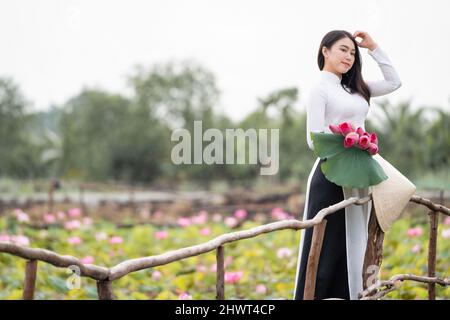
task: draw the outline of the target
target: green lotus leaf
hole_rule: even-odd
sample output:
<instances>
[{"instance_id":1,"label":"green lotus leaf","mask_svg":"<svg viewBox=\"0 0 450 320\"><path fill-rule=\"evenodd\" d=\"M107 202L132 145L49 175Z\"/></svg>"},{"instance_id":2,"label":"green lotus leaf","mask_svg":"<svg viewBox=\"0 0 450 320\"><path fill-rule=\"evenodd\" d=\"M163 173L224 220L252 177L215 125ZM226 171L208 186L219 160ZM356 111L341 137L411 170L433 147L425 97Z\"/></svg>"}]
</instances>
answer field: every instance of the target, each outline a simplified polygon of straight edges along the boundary
<instances>
[{"instance_id":1,"label":"green lotus leaf","mask_svg":"<svg viewBox=\"0 0 450 320\"><path fill-rule=\"evenodd\" d=\"M374 185L376 185L388 178L381 166L378 163L368 152L355 147L347 148L344 151L329 158L321 164L322 171L328 180L333 182L338 185L345 187L360 188L365 188Z\"/></svg>"},{"instance_id":2,"label":"green lotus leaf","mask_svg":"<svg viewBox=\"0 0 450 320\"><path fill-rule=\"evenodd\" d=\"M310 134L313 142L315 154L322 159L331 157L344 151L345 149L343 145L344 137L345 136L326 133L321 133L311 132Z\"/></svg>"},{"instance_id":3,"label":"green lotus leaf","mask_svg":"<svg viewBox=\"0 0 450 320\"><path fill-rule=\"evenodd\" d=\"M328 180L340 186L356 188L363 188L378 184L388 178L381 166L378 163L367 151L355 147L345 148L343 144L344 137L340 135L326 133L322 133L311 132L311 138L313 142L315 154L322 159L326 159L321 165L322 172Z\"/></svg>"}]
</instances>

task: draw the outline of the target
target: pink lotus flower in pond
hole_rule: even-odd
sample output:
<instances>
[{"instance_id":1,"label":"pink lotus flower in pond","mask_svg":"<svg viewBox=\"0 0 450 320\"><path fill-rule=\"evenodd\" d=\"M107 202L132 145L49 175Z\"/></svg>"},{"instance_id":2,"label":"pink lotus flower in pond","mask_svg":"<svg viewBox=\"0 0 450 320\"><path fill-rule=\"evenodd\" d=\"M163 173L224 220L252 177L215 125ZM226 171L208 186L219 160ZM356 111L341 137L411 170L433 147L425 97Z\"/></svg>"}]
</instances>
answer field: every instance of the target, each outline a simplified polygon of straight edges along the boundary
<instances>
[{"instance_id":1,"label":"pink lotus flower in pond","mask_svg":"<svg viewBox=\"0 0 450 320\"><path fill-rule=\"evenodd\" d=\"M280 258L288 258L292 256L292 250L288 248L279 248L277 251L277 257Z\"/></svg>"},{"instance_id":2,"label":"pink lotus flower in pond","mask_svg":"<svg viewBox=\"0 0 450 320\"><path fill-rule=\"evenodd\" d=\"M95 259L93 258L95 257L90 256L86 256L82 258L81 257L80 262L83 264L93 264Z\"/></svg>"},{"instance_id":3,"label":"pink lotus flower in pond","mask_svg":"<svg viewBox=\"0 0 450 320\"><path fill-rule=\"evenodd\" d=\"M362 136L365 132L363 128L362 127L358 127L356 130L356 133L360 136Z\"/></svg>"},{"instance_id":4,"label":"pink lotus flower in pond","mask_svg":"<svg viewBox=\"0 0 450 320\"><path fill-rule=\"evenodd\" d=\"M29 238L23 235L13 235L4 234L0 235L0 242L7 242L22 246L29 246L30 242Z\"/></svg>"},{"instance_id":5,"label":"pink lotus flower in pond","mask_svg":"<svg viewBox=\"0 0 450 320\"><path fill-rule=\"evenodd\" d=\"M161 279L162 275L162 273L160 271L156 270L152 272L152 279L156 281Z\"/></svg>"},{"instance_id":6,"label":"pink lotus flower in pond","mask_svg":"<svg viewBox=\"0 0 450 320\"><path fill-rule=\"evenodd\" d=\"M156 239L161 240L166 239L168 236L168 231L164 230L159 230L161 231L156 231L154 235Z\"/></svg>"},{"instance_id":7,"label":"pink lotus flower in pond","mask_svg":"<svg viewBox=\"0 0 450 320\"><path fill-rule=\"evenodd\" d=\"M82 243L82 239L81 238L77 236L73 236L68 239L68 243L72 245L78 245Z\"/></svg>"},{"instance_id":8,"label":"pink lotus flower in pond","mask_svg":"<svg viewBox=\"0 0 450 320\"><path fill-rule=\"evenodd\" d=\"M344 139L344 146L345 148L349 148L358 143L359 139L359 135L355 132L351 132L347 134Z\"/></svg>"},{"instance_id":9,"label":"pink lotus flower in pond","mask_svg":"<svg viewBox=\"0 0 450 320\"><path fill-rule=\"evenodd\" d=\"M240 281L243 276L243 271L238 271L234 272L225 272L224 279L226 284L234 284Z\"/></svg>"},{"instance_id":10,"label":"pink lotus flower in pond","mask_svg":"<svg viewBox=\"0 0 450 320\"><path fill-rule=\"evenodd\" d=\"M162 218L164 214L163 213L162 211L158 210L156 211L152 214L154 218L158 219Z\"/></svg>"},{"instance_id":11,"label":"pink lotus flower in pond","mask_svg":"<svg viewBox=\"0 0 450 320\"><path fill-rule=\"evenodd\" d=\"M411 252L415 253L419 253L421 251L421 247L420 244L417 244L413 246L411 250Z\"/></svg>"},{"instance_id":12,"label":"pink lotus flower in pond","mask_svg":"<svg viewBox=\"0 0 450 320\"><path fill-rule=\"evenodd\" d=\"M10 242L11 240L9 235L7 234L0 234L0 242Z\"/></svg>"},{"instance_id":13,"label":"pink lotus flower in pond","mask_svg":"<svg viewBox=\"0 0 450 320\"><path fill-rule=\"evenodd\" d=\"M202 210L196 215L195 215L191 218L191 222L194 224L205 224L207 221L208 217L208 213L206 211Z\"/></svg>"},{"instance_id":14,"label":"pink lotus flower in pond","mask_svg":"<svg viewBox=\"0 0 450 320\"><path fill-rule=\"evenodd\" d=\"M11 242L17 245L24 246L29 246L30 242L29 238L23 235L12 235L10 241L11 239Z\"/></svg>"},{"instance_id":15,"label":"pink lotus flower in pond","mask_svg":"<svg viewBox=\"0 0 450 320\"><path fill-rule=\"evenodd\" d=\"M210 234L211 232L210 228L208 227L204 227L206 228L202 228L200 231L200 234L206 236Z\"/></svg>"},{"instance_id":16,"label":"pink lotus flower in pond","mask_svg":"<svg viewBox=\"0 0 450 320\"><path fill-rule=\"evenodd\" d=\"M83 225L88 226L92 225L93 221L92 218L88 217L84 217L82 220Z\"/></svg>"},{"instance_id":17,"label":"pink lotus flower in pond","mask_svg":"<svg viewBox=\"0 0 450 320\"><path fill-rule=\"evenodd\" d=\"M370 144L370 138L366 135L362 135L364 136L359 137L359 141L358 144L359 148L364 150L368 148Z\"/></svg>"},{"instance_id":18,"label":"pink lotus flower in pond","mask_svg":"<svg viewBox=\"0 0 450 320\"><path fill-rule=\"evenodd\" d=\"M446 217L444 220L444 224L446 225L450 225L450 217Z\"/></svg>"},{"instance_id":19,"label":"pink lotus flower in pond","mask_svg":"<svg viewBox=\"0 0 450 320\"><path fill-rule=\"evenodd\" d=\"M292 217L281 208L277 207L276 207L272 209L271 213L271 217L275 220L283 220L291 218Z\"/></svg>"},{"instance_id":20,"label":"pink lotus flower in pond","mask_svg":"<svg viewBox=\"0 0 450 320\"><path fill-rule=\"evenodd\" d=\"M16 217L19 222L29 222L30 220L28 214L24 212L20 209L15 209L14 212Z\"/></svg>"},{"instance_id":21,"label":"pink lotus flower in pond","mask_svg":"<svg viewBox=\"0 0 450 320\"><path fill-rule=\"evenodd\" d=\"M232 228L238 225L238 220L234 217L226 217L224 221L225 225L226 225L231 228Z\"/></svg>"},{"instance_id":22,"label":"pink lotus flower in pond","mask_svg":"<svg viewBox=\"0 0 450 320\"><path fill-rule=\"evenodd\" d=\"M421 236L423 233L423 229L420 227L415 227L417 228L412 228L407 231L408 238L409 237L414 237Z\"/></svg>"},{"instance_id":23,"label":"pink lotus flower in pond","mask_svg":"<svg viewBox=\"0 0 450 320\"><path fill-rule=\"evenodd\" d=\"M95 234L95 237L97 242L102 241L107 239L107 234L104 232L99 232Z\"/></svg>"},{"instance_id":24,"label":"pink lotus flower in pond","mask_svg":"<svg viewBox=\"0 0 450 320\"><path fill-rule=\"evenodd\" d=\"M186 292L182 293L178 296L179 301L180 300L192 300L192 296L190 295Z\"/></svg>"},{"instance_id":25,"label":"pink lotus flower in pond","mask_svg":"<svg viewBox=\"0 0 450 320\"><path fill-rule=\"evenodd\" d=\"M375 132L372 132L370 135L370 142L377 145L378 144L378 140L377 136Z\"/></svg>"},{"instance_id":26,"label":"pink lotus flower in pond","mask_svg":"<svg viewBox=\"0 0 450 320\"><path fill-rule=\"evenodd\" d=\"M255 291L259 294L265 294L267 293L267 289L266 286L262 284L258 284L255 289Z\"/></svg>"},{"instance_id":27,"label":"pink lotus flower in pond","mask_svg":"<svg viewBox=\"0 0 450 320\"><path fill-rule=\"evenodd\" d=\"M79 229L81 226L81 222L77 220L71 220L64 223L64 228L67 230L72 230Z\"/></svg>"},{"instance_id":28,"label":"pink lotus flower in pond","mask_svg":"<svg viewBox=\"0 0 450 320\"><path fill-rule=\"evenodd\" d=\"M191 220L189 218L185 217L181 217L177 219L177 221L178 225L182 227L186 227L190 225L191 224Z\"/></svg>"},{"instance_id":29,"label":"pink lotus flower in pond","mask_svg":"<svg viewBox=\"0 0 450 320\"><path fill-rule=\"evenodd\" d=\"M370 143L368 149L367 149L370 154L373 155L377 154L378 152L378 146L376 144L372 143Z\"/></svg>"},{"instance_id":30,"label":"pink lotus flower in pond","mask_svg":"<svg viewBox=\"0 0 450 320\"><path fill-rule=\"evenodd\" d=\"M55 215L48 213L49 214L44 214L43 219L45 223L50 224L54 223L56 222L56 218Z\"/></svg>"},{"instance_id":31,"label":"pink lotus flower in pond","mask_svg":"<svg viewBox=\"0 0 450 320\"><path fill-rule=\"evenodd\" d=\"M355 131L351 124L348 122L344 122L340 124L339 123L339 128L342 134L342 135L346 136L349 133Z\"/></svg>"},{"instance_id":32,"label":"pink lotus flower in pond","mask_svg":"<svg viewBox=\"0 0 450 320\"><path fill-rule=\"evenodd\" d=\"M333 134L337 134L341 135L342 134L340 129L339 126L333 124L329 124L329 126L328 126L330 130Z\"/></svg>"},{"instance_id":33,"label":"pink lotus flower in pond","mask_svg":"<svg viewBox=\"0 0 450 320\"><path fill-rule=\"evenodd\" d=\"M110 244L122 244L123 242L123 238L119 236L114 236L110 238L109 241Z\"/></svg>"},{"instance_id":34,"label":"pink lotus flower in pond","mask_svg":"<svg viewBox=\"0 0 450 320\"><path fill-rule=\"evenodd\" d=\"M450 237L450 229L444 229L441 234L444 239L449 239Z\"/></svg>"},{"instance_id":35,"label":"pink lotus flower in pond","mask_svg":"<svg viewBox=\"0 0 450 320\"><path fill-rule=\"evenodd\" d=\"M62 211L58 211L56 215L58 219L63 220L66 218L66 213Z\"/></svg>"},{"instance_id":36,"label":"pink lotus flower in pond","mask_svg":"<svg viewBox=\"0 0 450 320\"><path fill-rule=\"evenodd\" d=\"M80 217L82 212L80 208L71 208L73 209L69 209L68 212L69 217L73 218L77 218Z\"/></svg>"},{"instance_id":37,"label":"pink lotus flower in pond","mask_svg":"<svg viewBox=\"0 0 450 320\"><path fill-rule=\"evenodd\" d=\"M234 217L236 217L238 219L245 219L247 216L247 211L244 209L239 209L234 212Z\"/></svg>"}]
</instances>

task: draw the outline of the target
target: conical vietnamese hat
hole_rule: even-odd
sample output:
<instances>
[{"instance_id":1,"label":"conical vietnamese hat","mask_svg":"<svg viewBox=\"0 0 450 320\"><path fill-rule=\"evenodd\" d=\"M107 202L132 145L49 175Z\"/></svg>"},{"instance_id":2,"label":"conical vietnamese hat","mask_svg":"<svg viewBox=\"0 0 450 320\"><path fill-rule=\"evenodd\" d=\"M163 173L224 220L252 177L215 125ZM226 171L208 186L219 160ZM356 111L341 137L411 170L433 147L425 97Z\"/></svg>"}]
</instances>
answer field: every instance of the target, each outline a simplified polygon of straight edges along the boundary
<instances>
[{"instance_id":1,"label":"conical vietnamese hat","mask_svg":"<svg viewBox=\"0 0 450 320\"><path fill-rule=\"evenodd\" d=\"M376 185L372 186L372 198L375 211L378 222L381 228L385 232L387 232L393 223L401 214L406 207L412 195L414 195L417 187L401 173L391 164L381 156L378 153L372 156L380 165L388 177L389 178Z\"/></svg>"}]
</instances>

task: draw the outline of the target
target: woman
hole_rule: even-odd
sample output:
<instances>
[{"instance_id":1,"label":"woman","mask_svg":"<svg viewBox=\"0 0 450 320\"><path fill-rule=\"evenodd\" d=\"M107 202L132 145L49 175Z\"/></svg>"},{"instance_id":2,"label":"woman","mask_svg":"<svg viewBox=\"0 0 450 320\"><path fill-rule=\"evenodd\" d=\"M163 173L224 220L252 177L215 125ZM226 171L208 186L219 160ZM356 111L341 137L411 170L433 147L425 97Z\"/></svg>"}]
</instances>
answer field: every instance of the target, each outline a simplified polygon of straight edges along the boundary
<instances>
[{"instance_id":1,"label":"woman","mask_svg":"<svg viewBox=\"0 0 450 320\"><path fill-rule=\"evenodd\" d=\"M325 35L320 45L318 55L318 63L320 71L320 80L310 92L307 104L307 142L310 149L315 150L309 132L331 132L327 125L349 122L356 128L361 127L365 130L364 121L368 113L370 98L387 94L392 92L402 86L398 75L386 53L377 45L367 32L357 31L353 34L342 30L334 30ZM367 241L367 229L372 203L368 202L364 205L352 205L326 217L327 223L317 273L315 293L315 299L337 298L348 299L357 299L358 295L363 289L362 279L364 258ZM320 210L350 197L364 197L370 193L370 188L344 188L327 180L319 167L324 160L317 158L308 178L303 220L313 218ZM294 294L294 300L303 300L307 262L312 238L312 227L303 231L300 243ZM358 47L367 48L369 54L378 64L385 79L377 81L364 81L361 72L361 59ZM363 40L359 43L355 40L356 36Z\"/></svg>"}]
</instances>

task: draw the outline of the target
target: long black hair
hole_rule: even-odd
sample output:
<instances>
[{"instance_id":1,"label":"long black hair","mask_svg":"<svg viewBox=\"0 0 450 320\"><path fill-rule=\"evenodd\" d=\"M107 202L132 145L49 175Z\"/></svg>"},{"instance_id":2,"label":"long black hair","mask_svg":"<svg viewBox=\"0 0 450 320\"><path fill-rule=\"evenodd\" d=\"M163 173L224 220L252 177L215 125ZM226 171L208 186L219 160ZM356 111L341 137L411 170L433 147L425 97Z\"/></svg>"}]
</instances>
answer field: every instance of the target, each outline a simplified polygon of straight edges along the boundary
<instances>
[{"instance_id":1,"label":"long black hair","mask_svg":"<svg viewBox=\"0 0 450 320\"><path fill-rule=\"evenodd\" d=\"M329 49L331 49L332 45L337 41L345 37L346 37L353 41L355 48L355 60L350 70L346 73L342 75L341 85L347 92L352 93L358 92L368 103L370 106L370 99L371 95L370 90L366 83L364 81L361 73L362 65L362 61L357 43L353 36L348 32L344 30L334 30L327 33L323 38L320 44L318 55L318 65L320 70L322 70L324 66L325 60L322 50L324 46ZM350 90L349 92L344 86L344 85L348 87Z\"/></svg>"}]
</instances>

